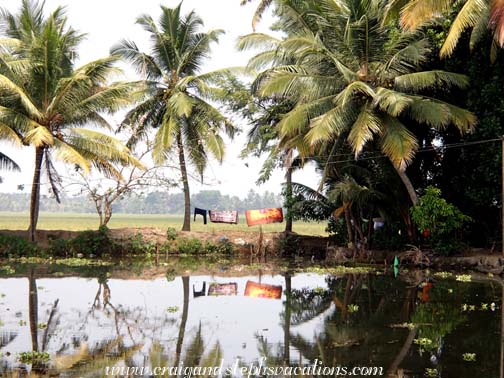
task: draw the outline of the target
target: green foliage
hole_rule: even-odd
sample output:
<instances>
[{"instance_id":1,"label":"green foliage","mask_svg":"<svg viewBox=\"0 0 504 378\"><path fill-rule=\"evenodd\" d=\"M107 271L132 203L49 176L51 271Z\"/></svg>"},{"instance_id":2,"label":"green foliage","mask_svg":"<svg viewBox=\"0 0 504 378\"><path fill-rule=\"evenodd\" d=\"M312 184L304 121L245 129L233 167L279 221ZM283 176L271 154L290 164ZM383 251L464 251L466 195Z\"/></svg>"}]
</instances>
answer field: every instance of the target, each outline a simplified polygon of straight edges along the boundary
<instances>
[{"instance_id":1,"label":"green foliage","mask_svg":"<svg viewBox=\"0 0 504 378\"><path fill-rule=\"evenodd\" d=\"M223 238L216 243L209 241L206 242L204 248L204 253L207 254L215 254L230 255L234 253L235 249L233 244L226 238Z\"/></svg>"},{"instance_id":2,"label":"green foliage","mask_svg":"<svg viewBox=\"0 0 504 378\"><path fill-rule=\"evenodd\" d=\"M99 257L111 254L114 250L114 242L111 240L107 231L101 229L97 231L84 231L74 238L68 241L69 246L73 256L80 254L86 257L90 257L93 255Z\"/></svg>"},{"instance_id":3,"label":"green foliage","mask_svg":"<svg viewBox=\"0 0 504 378\"><path fill-rule=\"evenodd\" d=\"M411 209L411 216L416 225L419 232L422 232L427 229L433 237L439 237L447 235L461 228L467 222L471 221L471 218L463 214L458 208L441 197L441 190L431 186L427 187L423 196L419 198L418 204Z\"/></svg>"},{"instance_id":4,"label":"green foliage","mask_svg":"<svg viewBox=\"0 0 504 378\"><path fill-rule=\"evenodd\" d=\"M346 246L348 245L348 236L347 227L344 219L340 217L338 219L331 217L328 222L326 230L329 234L331 238L337 245Z\"/></svg>"},{"instance_id":5,"label":"green foliage","mask_svg":"<svg viewBox=\"0 0 504 378\"><path fill-rule=\"evenodd\" d=\"M178 250L181 254L185 254L192 255L201 254L203 251L203 244L199 239L193 238L183 238L185 239L180 239L178 243Z\"/></svg>"},{"instance_id":6,"label":"green foliage","mask_svg":"<svg viewBox=\"0 0 504 378\"><path fill-rule=\"evenodd\" d=\"M0 257L29 257L41 255L42 251L33 243L29 242L24 238L19 236L0 234Z\"/></svg>"},{"instance_id":7,"label":"green foliage","mask_svg":"<svg viewBox=\"0 0 504 378\"><path fill-rule=\"evenodd\" d=\"M177 244L176 249L180 254L187 255L210 255L214 254L231 255L234 251L234 247L232 243L227 239L223 238L216 243L211 241L207 241L204 243L196 238L179 238Z\"/></svg>"},{"instance_id":8,"label":"green foliage","mask_svg":"<svg viewBox=\"0 0 504 378\"><path fill-rule=\"evenodd\" d=\"M465 223L470 222L472 219L461 212L458 208L441 197L441 190L431 186L427 187L424 195L419 198L418 204L411 209L411 213L412 219L420 233L427 232L435 250L440 253L447 254L464 248L463 244L457 240L455 232L461 230Z\"/></svg>"},{"instance_id":9,"label":"green foliage","mask_svg":"<svg viewBox=\"0 0 504 378\"><path fill-rule=\"evenodd\" d=\"M26 364L46 363L50 361L50 356L48 352L43 352L30 351L26 352L20 352L18 358L19 362Z\"/></svg>"},{"instance_id":10,"label":"green foliage","mask_svg":"<svg viewBox=\"0 0 504 378\"><path fill-rule=\"evenodd\" d=\"M178 235L178 234L175 228L171 227L168 227L166 233L167 240L171 241L175 241L177 239Z\"/></svg>"}]
</instances>

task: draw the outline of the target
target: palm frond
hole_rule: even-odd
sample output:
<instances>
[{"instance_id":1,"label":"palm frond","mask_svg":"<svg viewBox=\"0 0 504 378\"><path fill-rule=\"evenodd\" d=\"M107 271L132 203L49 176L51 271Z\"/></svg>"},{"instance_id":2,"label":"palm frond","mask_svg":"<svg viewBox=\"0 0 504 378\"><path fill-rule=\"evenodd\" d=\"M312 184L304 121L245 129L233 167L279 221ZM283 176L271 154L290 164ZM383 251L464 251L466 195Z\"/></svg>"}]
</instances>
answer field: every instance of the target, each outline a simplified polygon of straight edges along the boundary
<instances>
[{"instance_id":1,"label":"palm frond","mask_svg":"<svg viewBox=\"0 0 504 378\"><path fill-rule=\"evenodd\" d=\"M381 140L382 150L385 154L398 169L405 170L406 166L410 163L418 146L415 136L398 120L392 117L387 117L382 120L384 126Z\"/></svg>"}]
</instances>

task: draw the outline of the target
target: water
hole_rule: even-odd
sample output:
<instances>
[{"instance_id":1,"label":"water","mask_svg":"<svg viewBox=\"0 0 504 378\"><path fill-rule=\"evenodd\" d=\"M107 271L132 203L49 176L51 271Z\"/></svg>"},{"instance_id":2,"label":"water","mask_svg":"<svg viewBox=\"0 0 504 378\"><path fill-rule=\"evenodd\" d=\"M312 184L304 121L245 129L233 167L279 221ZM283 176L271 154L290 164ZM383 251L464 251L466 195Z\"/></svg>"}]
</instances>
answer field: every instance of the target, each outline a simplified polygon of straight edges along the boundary
<instances>
[{"instance_id":1,"label":"water","mask_svg":"<svg viewBox=\"0 0 504 378\"><path fill-rule=\"evenodd\" d=\"M454 276L443 278L433 274L428 278L422 272L404 273L397 278L384 274L334 274L296 273L267 274L256 266L230 270L223 269L217 274L166 275L162 268L134 273L117 272L112 268L88 268L84 274L37 267L13 267L9 275L0 276L0 376L102 377L113 366L144 367L143 376L148 376L154 367L181 366L196 368L215 367L239 377L240 367L256 366L269 367L305 366L336 367L352 372L353 367L373 367L382 369L383 376L412 377L501 377L501 306L503 290L499 279L483 278L476 282L458 282ZM248 281L258 284L281 286L281 299L251 297L243 295ZM199 295L204 283L207 291L212 283L235 283L219 288L234 295Z\"/></svg>"}]
</instances>

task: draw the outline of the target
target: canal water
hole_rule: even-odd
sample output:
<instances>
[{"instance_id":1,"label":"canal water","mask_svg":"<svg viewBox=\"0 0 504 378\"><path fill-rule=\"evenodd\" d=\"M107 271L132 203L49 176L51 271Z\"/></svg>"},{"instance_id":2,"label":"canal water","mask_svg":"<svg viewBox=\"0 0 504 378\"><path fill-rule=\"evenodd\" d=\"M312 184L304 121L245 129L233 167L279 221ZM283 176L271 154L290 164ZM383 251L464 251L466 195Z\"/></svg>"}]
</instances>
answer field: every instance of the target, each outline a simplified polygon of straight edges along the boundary
<instances>
[{"instance_id":1,"label":"canal water","mask_svg":"<svg viewBox=\"0 0 504 378\"><path fill-rule=\"evenodd\" d=\"M384 272L353 274L284 271L270 274L254 266L240 272L165 274L136 273L116 275L111 270L89 269L86 274L41 270L37 267L18 269L14 266L0 276L0 377L89 377L116 376L288 376L382 376L405 377L502 377L502 283L498 278L474 277L447 273L403 272L398 277Z\"/></svg>"}]
</instances>

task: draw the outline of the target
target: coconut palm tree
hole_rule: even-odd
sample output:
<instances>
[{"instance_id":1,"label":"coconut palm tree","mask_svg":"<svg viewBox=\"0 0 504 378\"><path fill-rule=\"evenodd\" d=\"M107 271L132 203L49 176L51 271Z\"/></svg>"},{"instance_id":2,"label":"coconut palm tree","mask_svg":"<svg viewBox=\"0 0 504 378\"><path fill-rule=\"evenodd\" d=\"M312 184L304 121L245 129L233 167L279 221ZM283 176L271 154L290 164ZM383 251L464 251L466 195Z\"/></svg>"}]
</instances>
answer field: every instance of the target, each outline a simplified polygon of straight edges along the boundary
<instances>
[{"instance_id":1,"label":"coconut palm tree","mask_svg":"<svg viewBox=\"0 0 504 378\"><path fill-rule=\"evenodd\" d=\"M221 76L218 72L199 74L202 63L209 55L211 42L217 42L222 30L200 32L203 22L193 11L181 17L181 4L174 8L161 7L161 14L158 25L150 15L142 15L136 21L150 35L152 44L150 54L141 52L134 42L124 40L112 48L112 54L118 54L133 65L139 74L144 76L147 87L145 99L126 115L123 125L136 126L136 135L131 144L143 137L150 126L157 129L153 150L154 161L158 164L165 162L168 152L177 149L185 202L183 231L190 231L190 192L186 162L187 156L202 177L207 164L208 152L220 162L223 160L225 147L221 135L223 130L232 138L235 130L227 118L208 101L218 100L222 92L211 85Z\"/></svg>"},{"instance_id":2,"label":"coconut palm tree","mask_svg":"<svg viewBox=\"0 0 504 378\"><path fill-rule=\"evenodd\" d=\"M77 47L83 36L67 25L67 19L63 8L58 7L48 17L44 16L43 4L27 0L23 0L18 14L12 14L5 9L0 11L0 35L4 36L0 43L0 125L7 125L19 135L24 145L31 146L35 148L35 165L31 195L29 237L34 240L38 218L41 178L42 172L46 173L53 192L58 199L58 176L53 162L57 160L75 165L87 173L94 167L110 175L119 175L113 163L141 165L130 153L128 148L114 138L95 130L80 127L87 124L102 128L112 129L100 113L105 112L111 113L128 104L133 94L134 86L129 83L109 84L110 77L118 71L113 67L119 57L109 57L91 62L79 68L74 68L74 62L77 56Z\"/></svg>"},{"instance_id":3,"label":"coconut palm tree","mask_svg":"<svg viewBox=\"0 0 504 378\"><path fill-rule=\"evenodd\" d=\"M467 78L459 74L442 71L426 71L421 69L430 51L427 40L414 33L393 34L391 27L383 23L386 0L353 0L305 2L282 0L278 5L279 20L276 27L287 32L287 38L279 40L256 32L241 39L240 46L244 48L259 46L267 49L252 62L256 67L276 59L279 63L291 58L293 64L276 65L263 71L255 81L261 96L285 96L297 103L294 109L285 115L278 125L284 140L299 143L299 138L314 151L317 146L330 144L344 138L352 148L356 159L360 156L366 147L377 147L391 161L407 190L413 204L417 202L416 192L405 171L418 149L417 139L406 125L413 122L440 129L453 125L462 133L468 132L477 122L473 113L436 98L436 92L464 88L469 84Z\"/></svg>"},{"instance_id":4,"label":"coconut palm tree","mask_svg":"<svg viewBox=\"0 0 504 378\"><path fill-rule=\"evenodd\" d=\"M492 55L494 58L498 48L504 46L504 1L500 0L465 0L461 2L456 0L392 0L387 6L387 19L393 19L400 16L400 22L402 27L407 30L414 30L442 14L452 11L457 4L461 3L462 5L455 18L440 52L441 57L451 56L462 34L466 30L471 30L470 43L470 47L473 48L489 29L493 34Z\"/></svg>"},{"instance_id":5,"label":"coconut palm tree","mask_svg":"<svg viewBox=\"0 0 504 378\"><path fill-rule=\"evenodd\" d=\"M255 30L257 25L260 21L262 18L262 16L268 8L272 5L273 1L274 0L260 0L255 11L252 21L252 27L255 32ZM241 0L241 5L243 6L249 2L252 2L252 0Z\"/></svg>"}]
</instances>

